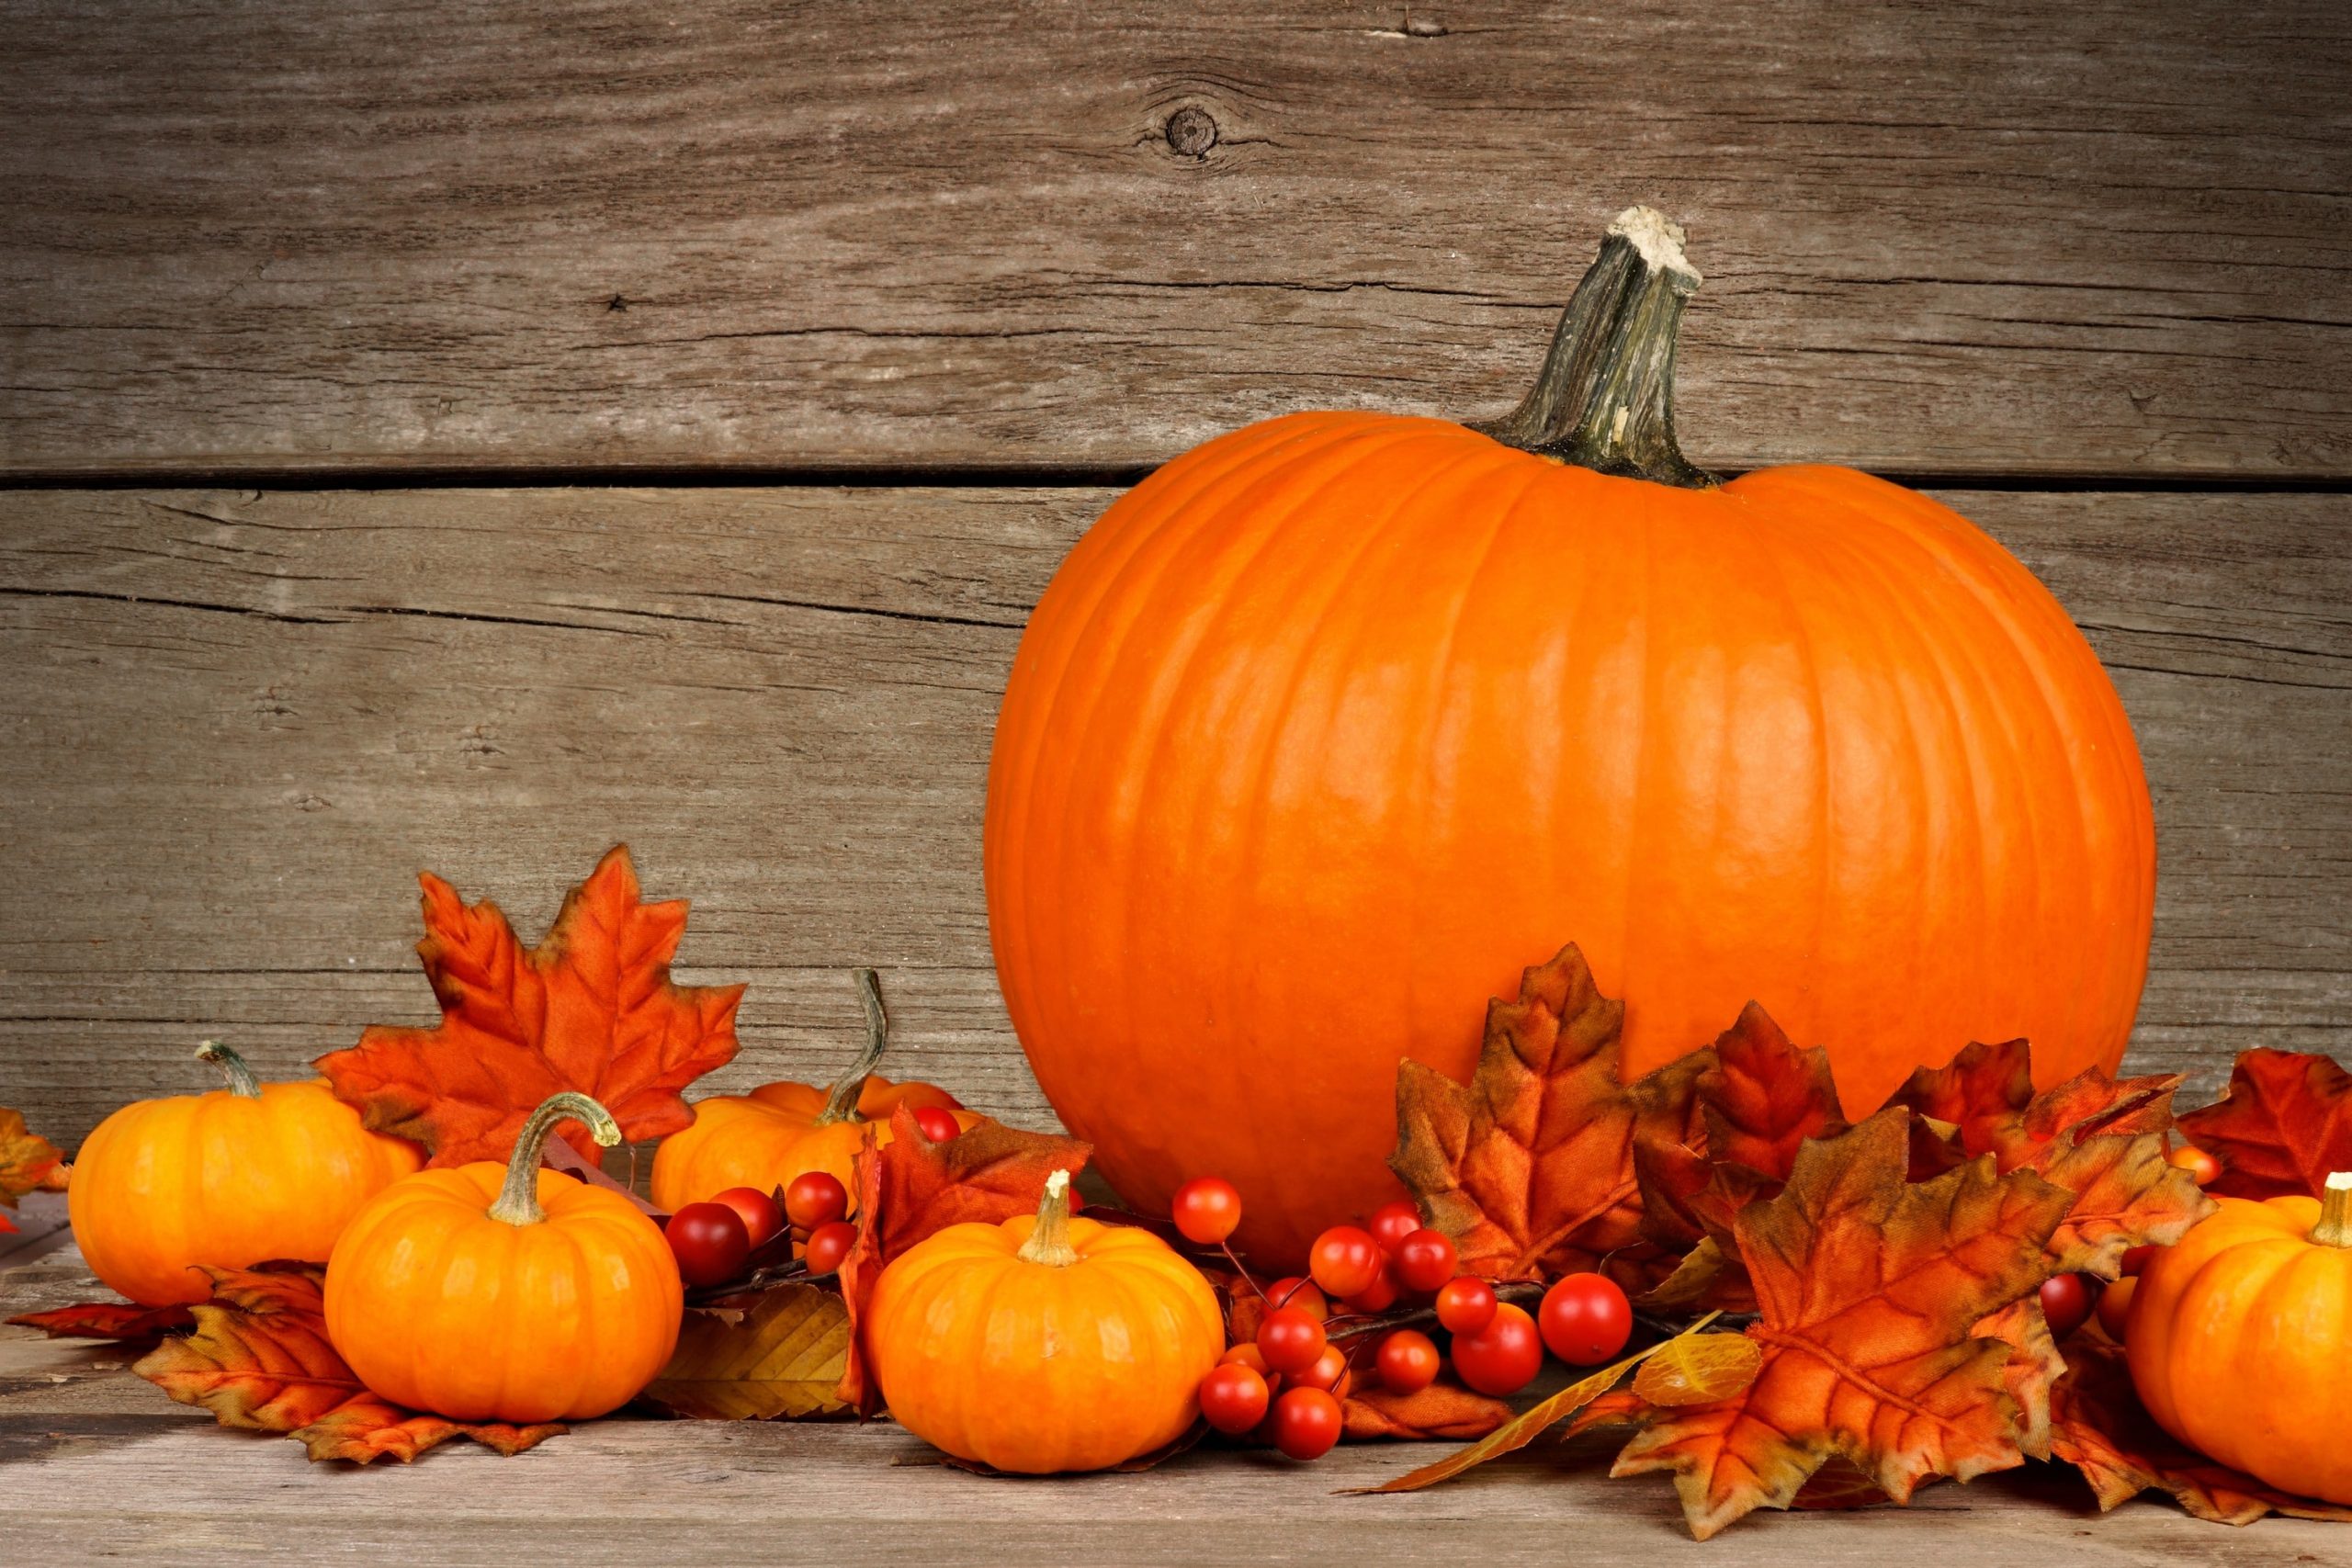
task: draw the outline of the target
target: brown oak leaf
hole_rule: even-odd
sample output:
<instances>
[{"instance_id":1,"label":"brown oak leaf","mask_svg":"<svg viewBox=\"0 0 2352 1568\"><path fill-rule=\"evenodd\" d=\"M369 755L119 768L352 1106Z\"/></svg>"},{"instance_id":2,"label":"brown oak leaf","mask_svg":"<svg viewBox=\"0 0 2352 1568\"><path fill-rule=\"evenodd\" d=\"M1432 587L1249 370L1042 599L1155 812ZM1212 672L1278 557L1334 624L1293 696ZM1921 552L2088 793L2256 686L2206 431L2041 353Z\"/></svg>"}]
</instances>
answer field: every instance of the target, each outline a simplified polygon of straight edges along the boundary
<instances>
[{"instance_id":1,"label":"brown oak leaf","mask_svg":"<svg viewBox=\"0 0 2352 1568\"><path fill-rule=\"evenodd\" d=\"M1757 1293L1760 1320L1746 1331L1760 1346L1764 1361L1751 1386L1732 1398L1661 1410L1620 1455L1613 1473L1673 1472L1693 1535L1705 1539L1758 1506L1788 1506L1806 1480L1834 1455L1844 1455L1898 1503L1929 1475L1970 1476L2021 1463L2016 1403L2005 1385L2011 1347L1973 1334L1976 1324L2037 1287L2051 1270L2045 1244L2064 1213L2070 1195L2027 1171L2000 1176L1986 1158L1920 1184L1908 1182L1908 1111L1893 1107L1837 1137L1803 1145L1782 1194L1743 1210L1734 1224L1737 1248Z\"/></svg>"},{"instance_id":2,"label":"brown oak leaf","mask_svg":"<svg viewBox=\"0 0 2352 1568\"><path fill-rule=\"evenodd\" d=\"M406 1461L452 1438L468 1437L503 1454L514 1454L566 1429L562 1425L458 1422L398 1408L365 1388L327 1338L322 1292L323 1271L311 1264L267 1264L250 1269L207 1269L215 1281L213 1298L190 1309L197 1323L194 1334L166 1341L135 1364L132 1370L180 1403L204 1406L225 1427L287 1435L302 1443L313 1461L340 1460L364 1464L382 1456Z\"/></svg>"},{"instance_id":3,"label":"brown oak leaf","mask_svg":"<svg viewBox=\"0 0 2352 1568\"><path fill-rule=\"evenodd\" d=\"M639 1396L645 1402L678 1416L705 1419L776 1419L828 1416L844 1408L838 1391L846 1364L850 1335L845 1303L838 1292L795 1281L759 1291L741 1310L688 1310L673 1359Z\"/></svg>"},{"instance_id":4,"label":"brown oak leaf","mask_svg":"<svg viewBox=\"0 0 2352 1568\"><path fill-rule=\"evenodd\" d=\"M13 1316L6 1323L39 1329L52 1338L78 1338L141 1342L194 1326L195 1320L185 1305L151 1308L126 1303L91 1303Z\"/></svg>"},{"instance_id":5,"label":"brown oak leaf","mask_svg":"<svg viewBox=\"0 0 2352 1568\"><path fill-rule=\"evenodd\" d=\"M882 1145L869 1134L854 1163L854 1180L857 1202L857 1235L838 1273L847 1308L850 1342L838 1397L865 1416L878 1408L879 1391L872 1387L857 1337L865 1304L882 1270L906 1250L942 1228L960 1223L997 1224L1037 1210L1049 1175L1058 1169L1075 1176L1091 1156L1091 1145L1062 1135L1027 1132L988 1121L936 1145L923 1135L910 1108L901 1105L891 1116L892 1142Z\"/></svg>"},{"instance_id":6,"label":"brown oak leaf","mask_svg":"<svg viewBox=\"0 0 2352 1568\"><path fill-rule=\"evenodd\" d=\"M505 1158L525 1120L547 1097L568 1089L591 1095L613 1114L629 1141L650 1139L680 1130L693 1120L681 1090L735 1055L734 1019L743 987L684 987L670 980L670 964L688 919L684 900L645 904L626 846L616 846L567 897L547 938L526 951L496 905L485 900L469 906L450 885L429 874L421 876L425 935L416 948L445 1017L433 1028L371 1026L355 1047L322 1055L316 1064L340 1097L361 1111L368 1127L424 1143L435 1167ZM588 1146L582 1128L566 1123L574 1148Z\"/></svg>"},{"instance_id":7,"label":"brown oak leaf","mask_svg":"<svg viewBox=\"0 0 2352 1568\"><path fill-rule=\"evenodd\" d=\"M2080 1338L2070 1347L2068 1371L2052 1390L2054 1454L2080 1471L2105 1512L2150 1488L2165 1490L2193 1517L2242 1527L2270 1513L2332 1521L2352 1521L2352 1509L2284 1493L2186 1448L2161 1429L2142 1405L2131 1382L2120 1346Z\"/></svg>"},{"instance_id":8,"label":"brown oak leaf","mask_svg":"<svg viewBox=\"0 0 2352 1568\"><path fill-rule=\"evenodd\" d=\"M1510 1404L1449 1382L1435 1382L1407 1395L1382 1387L1375 1379L1363 1379L1342 1400L1343 1436L1346 1440L1470 1440L1486 1437L1511 1419L1513 1413Z\"/></svg>"},{"instance_id":9,"label":"brown oak leaf","mask_svg":"<svg viewBox=\"0 0 2352 1568\"><path fill-rule=\"evenodd\" d=\"M1398 1145L1389 1163L1437 1227L1455 1241L1464 1269L1492 1280L1545 1279L1598 1268L1633 1288L1655 1282L1670 1260L1641 1235L1641 1197L1633 1162L1636 1136L1669 1143L1690 1140L1693 1083L1704 1062L1687 1056L1627 1086L1619 1080L1622 1004L1600 995L1579 951L1570 944L1546 964L1525 971L1518 1000L1491 1002L1479 1064L1466 1086L1409 1058L1401 1065L1397 1085Z\"/></svg>"},{"instance_id":10,"label":"brown oak leaf","mask_svg":"<svg viewBox=\"0 0 2352 1568\"><path fill-rule=\"evenodd\" d=\"M2222 1172L2208 1187L2213 1193L2258 1201L2284 1195L2320 1196L2328 1173L2352 1168L2352 1076L2325 1055L2255 1048L2237 1057L2224 1099L2179 1117L2178 1127L2187 1139L2219 1161Z\"/></svg>"}]
</instances>

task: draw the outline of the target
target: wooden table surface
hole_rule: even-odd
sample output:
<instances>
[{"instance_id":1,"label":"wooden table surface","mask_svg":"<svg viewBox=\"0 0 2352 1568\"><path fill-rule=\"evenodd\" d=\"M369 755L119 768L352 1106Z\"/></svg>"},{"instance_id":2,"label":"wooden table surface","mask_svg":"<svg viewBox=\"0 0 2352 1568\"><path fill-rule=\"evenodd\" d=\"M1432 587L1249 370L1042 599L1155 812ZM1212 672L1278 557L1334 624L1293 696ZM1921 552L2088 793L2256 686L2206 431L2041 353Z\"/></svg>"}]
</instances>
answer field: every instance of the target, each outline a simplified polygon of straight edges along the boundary
<instances>
[{"instance_id":1,"label":"wooden table surface","mask_svg":"<svg viewBox=\"0 0 2352 1568\"><path fill-rule=\"evenodd\" d=\"M1705 285L1688 316L1679 407L1693 459L1725 472L1792 459L1851 462L1932 490L2011 546L2080 620L2132 712L2156 801L2161 867L2153 965L2130 1065L2185 1071L2202 1100L2247 1044L2352 1053L2352 19L2338 0L1551 5L1147 4L845 6L758 2L20 0L0 21L0 1100L68 1147L124 1099L191 1088L190 1046L219 1032L280 1076L373 1022L425 1020L412 876L432 867L535 930L609 842L629 840L650 894L695 898L683 977L748 981L741 1058L707 1088L826 1075L859 1035L849 965L881 969L906 1069L1022 1123L1049 1125L989 970L978 848L989 727L1023 619L1061 556L1123 484L1192 443L1256 417L1316 405L1486 416L1514 401L1607 218L1644 200L1687 222ZM204 1424L84 1347L44 1343L0 1333L0 1561L246 1559L276 1544L470 1562L549 1548L574 1558L821 1560L985 1551L1031 1561L1690 1553L1664 1484L1613 1483L1548 1449L1420 1498L1331 1497L1409 1459L1359 1448L1303 1473L1257 1458L1194 1454L1145 1477L995 1484L933 1466L895 1429L604 1424L513 1461L453 1450L401 1473L338 1474ZM2352 1532L2274 1520L2237 1533L2145 1503L2098 1520L2067 1477L2042 1472L1928 1492L1914 1513L1757 1519L1711 1549L1744 1561L2352 1561ZM6 1275L8 1309L87 1292L66 1252Z\"/></svg>"}]
</instances>

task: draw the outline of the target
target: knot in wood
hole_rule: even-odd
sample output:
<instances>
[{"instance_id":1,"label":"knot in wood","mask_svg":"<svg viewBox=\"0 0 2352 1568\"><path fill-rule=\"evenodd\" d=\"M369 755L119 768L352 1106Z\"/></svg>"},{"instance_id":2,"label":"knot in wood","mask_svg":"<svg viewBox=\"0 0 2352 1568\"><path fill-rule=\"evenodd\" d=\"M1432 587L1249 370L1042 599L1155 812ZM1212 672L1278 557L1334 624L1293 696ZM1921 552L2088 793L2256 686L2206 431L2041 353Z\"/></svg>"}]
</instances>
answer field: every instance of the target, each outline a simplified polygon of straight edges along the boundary
<instances>
[{"instance_id":1,"label":"knot in wood","mask_svg":"<svg viewBox=\"0 0 2352 1568\"><path fill-rule=\"evenodd\" d=\"M1181 156L1197 159L1204 158L1218 140L1218 128L1211 113L1197 106L1185 106L1170 115L1164 128L1165 140L1172 151Z\"/></svg>"}]
</instances>

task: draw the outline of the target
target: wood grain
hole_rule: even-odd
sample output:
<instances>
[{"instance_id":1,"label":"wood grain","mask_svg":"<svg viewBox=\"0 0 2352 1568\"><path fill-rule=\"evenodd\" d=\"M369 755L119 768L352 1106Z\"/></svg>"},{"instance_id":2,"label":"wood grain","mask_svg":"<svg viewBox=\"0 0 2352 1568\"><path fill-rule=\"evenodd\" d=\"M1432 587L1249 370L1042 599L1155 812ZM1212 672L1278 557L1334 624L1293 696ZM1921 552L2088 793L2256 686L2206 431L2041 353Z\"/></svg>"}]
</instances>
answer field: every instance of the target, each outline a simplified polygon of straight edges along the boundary
<instances>
[{"instance_id":1,"label":"wood grain","mask_svg":"<svg viewBox=\"0 0 2352 1568\"><path fill-rule=\"evenodd\" d=\"M2350 473L2352 24L2335 0L2188 4L1984 0L1865 8L1826 0L1569 6L1381 4L907 4L890 13L742 0L651 9L635 0L515 0L473 6L323 0L26 0L0 23L0 469L24 475L270 476L329 473L1136 468L1250 419L1315 404L1490 414L1515 400L1603 221L1635 199L1686 219L1707 274L1684 357L1685 447L1719 468L1818 458L1916 474L2216 475L2323 479Z\"/></svg>"},{"instance_id":2,"label":"wood grain","mask_svg":"<svg viewBox=\"0 0 2352 1568\"><path fill-rule=\"evenodd\" d=\"M1838 1568L1905 1560L1976 1568L2052 1562L2154 1568L2347 1560L2344 1527L2274 1518L2245 1530L2195 1522L2162 1503L2135 1501L2102 1517L2070 1471L2040 1463L1964 1485L1924 1486L1908 1510L1755 1516L1710 1548L1690 1542L1662 1478L1608 1481L1606 1434L1571 1445L1540 1444L1430 1494L1383 1497L1337 1496L1437 1457L1430 1445L1347 1444L1307 1469L1261 1452L1198 1450L1144 1474L1035 1481L982 1478L940 1465L923 1443L895 1425L598 1420L511 1461L458 1444L406 1470L311 1465L290 1441L222 1430L129 1373L121 1347L34 1339L28 1329L0 1327L0 1534L14 1563L86 1562L100 1531L107 1562L242 1568L294 1540L314 1561L399 1561L486 1568L551 1559L588 1565L669 1562L831 1564L965 1559L976 1549L1021 1563L1303 1562L1455 1558L1471 1543L1483 1562L1556 1565L1567 1539L1580 1562L1731 1558L1757 1568ZM90 1298L95 1287L70 1249L0 1277L0 1316ZM812 1525L809 1498L822 1497L821 1525Z\"/></svg>"},{"instance_id":3,"label":"wood grain","mask_svg":"<svg viewBox=\"0 0 2352 1568\"><path fill-rule=\"evenodd\" d=\"M16 891L0 908L0 1097L66 1144L124 1098L201 1080L187 1053L202 1034L223 1032L276 1073L352 1039L363 1023L428 1019L431 998L414 965L414 871L430 867L501 903L533 935L608 842L630 841L650 893L696 900L681 958L695 980L749 979L741 1057L715 1085L828 1077L861 1037L849 965L880 965L906 1069L947 1083L980 1109L1035 1124L1048 1117L1009 1031L989 968L978 860L985 763L996 705L1027 607L1111 491L714 489L284 493L57 491L0 493L0 840ZM2335 497L1945 492L2037 569L2088 629L2132 714L2155 793L2162 868L2154 955L2134 1061L2189 1071L2203 1093L2255 1043L2344 1053L2352 1037L2352 504Z\"/></svg>"}]
</instances>

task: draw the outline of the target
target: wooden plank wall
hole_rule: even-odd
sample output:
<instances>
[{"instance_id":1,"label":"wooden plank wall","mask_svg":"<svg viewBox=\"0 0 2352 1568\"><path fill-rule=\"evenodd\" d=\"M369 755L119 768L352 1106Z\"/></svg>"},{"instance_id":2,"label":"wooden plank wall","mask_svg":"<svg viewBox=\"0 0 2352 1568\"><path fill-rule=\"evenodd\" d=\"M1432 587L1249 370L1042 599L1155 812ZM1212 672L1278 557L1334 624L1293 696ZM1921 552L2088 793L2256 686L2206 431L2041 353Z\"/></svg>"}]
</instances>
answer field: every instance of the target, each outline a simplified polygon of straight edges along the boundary
<instances>
[{"instance_id":1,"label":"wooden plank wall","mask_svg":"<svg viewBox=\"0 0 2352 1568\"><path fill-rule=\"evenodd\" d=\"M2090 633L2132 712L2157 797L2163 865L2154 960L2135 1055L2213 1085L2234 1051L2257 1042L2352 1054L2352 34L2338 6L1668 4L1622 9L1260 4L854 7L518 0L480 7L44 0L0 17L0 1097L68 1143L124 1096L187 1086L194 1039L224 1031L277 1070L431 1005L413 964L414 871L436 868L536 930L606 842L632 841L650 891L692 896L691 976L752 980L735 1083L821 1073L857 1033L846 965L881 965L912 1066L993 1111L1043 1117L989 972L977 842L989 728L1023 616L1069 543L1134 473L1246 419L1317 404L1481 415L1512 400L1608 215L1638 198L1686 220L1706 283L1690 315L1681 401L1693 457L1727 471L1792 458L1851 462L1934 486L2040 570Z\"/></svg>"}]
</instances>

